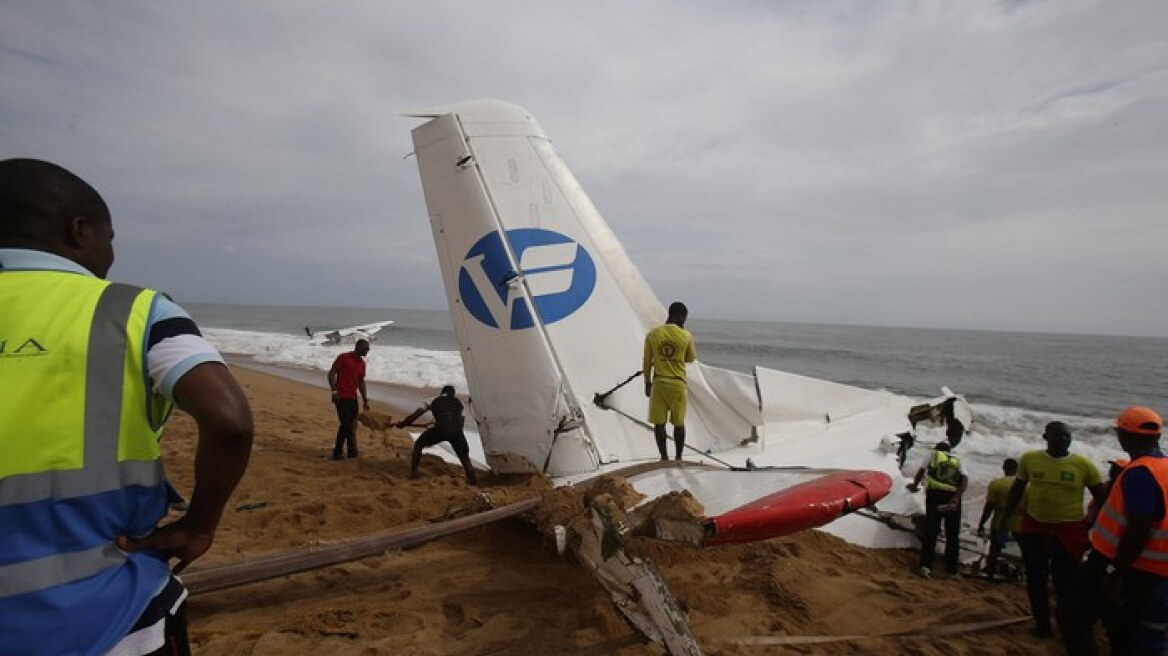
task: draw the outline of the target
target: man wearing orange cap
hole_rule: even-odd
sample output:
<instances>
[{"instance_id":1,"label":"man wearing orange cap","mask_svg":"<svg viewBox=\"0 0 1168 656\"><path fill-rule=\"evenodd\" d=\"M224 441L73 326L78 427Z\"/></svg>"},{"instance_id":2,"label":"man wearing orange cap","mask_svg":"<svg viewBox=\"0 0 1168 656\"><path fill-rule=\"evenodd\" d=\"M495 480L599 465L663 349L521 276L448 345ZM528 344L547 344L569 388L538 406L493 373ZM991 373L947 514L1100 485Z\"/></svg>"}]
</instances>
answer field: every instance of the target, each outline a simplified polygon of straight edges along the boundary
<instances>
[{"instance_id":1,"label":"man wearing orange cap","mask_svg":"<svg viewBox=\"0 0 1168 656\"><path fill-rule=\"evenodd\" d=\"M1163 654L1168 621L1168 460L1158 447L1162 424L1160 416L1150 408L1135 406L1124 410L1114 424L1121 448L1132 458L1114 483L1090 533L1091 548L1070 589L1063 621L1063 640L1069 654L1098 655L1093 628L1096 620L1102 619L1109 639L1112 654Z\"/></svg>"}]
</instances>

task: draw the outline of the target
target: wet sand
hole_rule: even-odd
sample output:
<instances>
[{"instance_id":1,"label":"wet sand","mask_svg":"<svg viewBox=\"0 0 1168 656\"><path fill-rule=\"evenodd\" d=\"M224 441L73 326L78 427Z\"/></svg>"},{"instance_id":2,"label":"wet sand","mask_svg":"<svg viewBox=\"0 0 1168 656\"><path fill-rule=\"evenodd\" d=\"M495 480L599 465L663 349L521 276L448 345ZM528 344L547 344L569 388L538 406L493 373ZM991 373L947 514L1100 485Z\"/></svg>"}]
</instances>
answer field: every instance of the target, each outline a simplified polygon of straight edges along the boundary
<instances>
[{"instance_id":1,"label":"wet sand","mask_svg":"<svg viewBox=\"0 0 1168 656\"><path fill-rule=\"evenodd\" d=\"M329 654L333 656L392 654L571 654L632 632L590 574L566 557L528 520L515 517L405 551L395 550L354 562L190 598L190 636L196 655ZM687 614L694 633L706 654L1059 654L1061 646L1030 636L1028 623L952 636L916 635L788 646L740 645L732 641L753 636L846 636L928 631L943 625L1006 619L1028 615L1021 584L918 579L912 572L915 552L862 549L820 532L810 531L795 536L747 545L707 549L632 537L628 548L655 561ZM411 441L404 431L358 428L361 458L330 461L336 419L326 390L236 366L235 371L252 404L257 431L251 465L224 516L215 545L191 570L234 563L296 549L308 549L388 529L418 527L481 509L484 493L496 506L550 492L546 481L538 477L481 476L477 489L464 483L460 468L426 455L419 480L408 480ZM190 465L196 434L191 418L177 411L162 441L169 474L180 491L190 493ZM398 418L413 409L375 401L375 410ZM640 645L610 653L641 655L664 653L658 646Z\"/></svg>"}]
</instances>

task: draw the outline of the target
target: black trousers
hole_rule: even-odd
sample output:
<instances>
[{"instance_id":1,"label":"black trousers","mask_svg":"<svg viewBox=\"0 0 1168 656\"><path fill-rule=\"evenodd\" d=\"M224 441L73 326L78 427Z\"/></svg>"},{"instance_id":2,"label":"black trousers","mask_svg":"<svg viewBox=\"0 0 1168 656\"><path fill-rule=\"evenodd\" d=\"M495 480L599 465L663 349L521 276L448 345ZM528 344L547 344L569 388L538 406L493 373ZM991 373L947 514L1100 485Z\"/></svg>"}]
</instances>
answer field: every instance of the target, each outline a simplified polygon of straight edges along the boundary
<instances>
[{"instance_id":1,"label":"black trousers","mask_svg":"<svg viewBox=\"0 0 1168 656\"><path fill-rule=\"evenodd\" d=\"M355 435L355 423L359 412L358 399L335 399L334 402L339 422L333 453L333 458L338 459L342 457L342 449L347 449L347 457L354 458L358 456L358 450Z\"/></svg>"},{"instance_id":2,"label":"black trousers","mask_svg":"<svg viewBox=\"0 0 1168 656\"><path fill-rule=\"evenodd\" d=\"M1047 586L1048 578L1053 584L1056 603L1061 608L1078 564L1072 555L1054 535L1047 533L1021 533L1017 536L1022 555L1028 595L1031 611L1038 629L1049 629L1051 616Z\"/></svg>"},{"instance_id":3,"label":"black trousers","mask_svg":"<svg viewBox=\"0 0 1168 656\"><path fill-rule=\"evenodd\" d=\"M928 490L926 494L925 534L921 541L920 566L932 569L937 538L943 526L945 533L945 560L946 572L957 575L959 566L959 534L961 513L959 508L943 512L938 510L939 506L950 503L956 493L939 490Z\"/></svg>"}]
</instances>

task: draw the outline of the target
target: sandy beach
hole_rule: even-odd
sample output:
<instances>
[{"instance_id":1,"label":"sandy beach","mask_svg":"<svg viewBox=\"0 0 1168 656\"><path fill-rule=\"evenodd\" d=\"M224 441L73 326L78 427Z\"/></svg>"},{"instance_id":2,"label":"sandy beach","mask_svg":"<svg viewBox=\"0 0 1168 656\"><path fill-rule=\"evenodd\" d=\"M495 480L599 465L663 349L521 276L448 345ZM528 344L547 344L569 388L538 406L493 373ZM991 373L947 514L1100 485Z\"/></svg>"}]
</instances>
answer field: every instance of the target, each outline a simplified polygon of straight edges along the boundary
<instances>
[{"instance_id":1,"label":"sandy beach","mask_svg":"<svg viewBox=\"0 0 1168 656\"><path fill-rule=\"evenodd\" d=\"M396 550L346 564L192 597L189 604L190 638L197 655L329 654L333 656L392 654L566 654L579 653L662 654L660 647L639 644L616 652L586 651L588 647L624 637L632 632L588 571L560 555L529 519L512 518L407 550ZM1027 616L1025 593L1020 583L989 583L979 580L922 580L912 574L915 552L861 549L818 531L749 545L704 549L643 538L630 539L628 550L654 560L687 614L694 633L706 654L1059 654L1057 642L1032 637L1027 622L984 631L941 636L929 633L938 627ZM466 484L458 467L426 455L419 480L408 480L410 438L403 430L359 427L360 458L341 461L329 460L336 421L327 390L235 366L255 414L256 440L250 468L224 515L215 545L190 571L236 563L292 550L317 547L387 529L418 527L484 508L484 496L496 506L552 492L541 478L482 475L477 488ZM196 427L187 415L176 411L162 440L169 473L178 489L189 494ZM748 637L875 636L862 639L779 646L734 643ZM375 402L375 411L399 418L411 410Z\"/></svg>"}]
</instances>

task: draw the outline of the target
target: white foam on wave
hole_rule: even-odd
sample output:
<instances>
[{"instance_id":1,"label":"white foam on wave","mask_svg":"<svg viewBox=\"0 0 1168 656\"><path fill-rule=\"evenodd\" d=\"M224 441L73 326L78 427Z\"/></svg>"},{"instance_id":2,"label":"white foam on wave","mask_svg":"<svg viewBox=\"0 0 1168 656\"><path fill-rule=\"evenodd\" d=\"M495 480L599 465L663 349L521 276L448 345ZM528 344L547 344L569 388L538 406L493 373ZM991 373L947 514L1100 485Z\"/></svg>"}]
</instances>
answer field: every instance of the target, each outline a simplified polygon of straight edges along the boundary
<instances>
[{"instance_id":1,"label":"white foam on wave","mask_svg":"<svg viewBox=\"0 0 1168 656\"><path fill-rule=\"evenodd\" d=\"M452 351L438 351L382 344L374 341L366 359L366 379L420 388L435 388L450 384L461 394L469 392L459 353ZM221 352L251 356L258 362L327 371L338 354L352 349L352 345L311 345L305 337L283 334L227 329L210 328L203 331L206 338Z\"/></svg>"}]
</instances>

